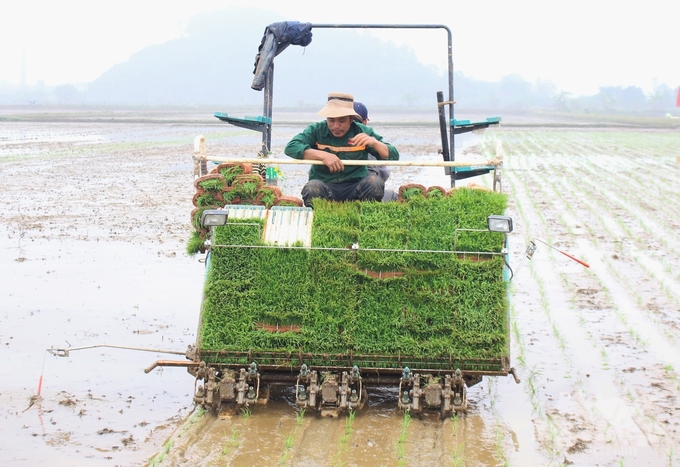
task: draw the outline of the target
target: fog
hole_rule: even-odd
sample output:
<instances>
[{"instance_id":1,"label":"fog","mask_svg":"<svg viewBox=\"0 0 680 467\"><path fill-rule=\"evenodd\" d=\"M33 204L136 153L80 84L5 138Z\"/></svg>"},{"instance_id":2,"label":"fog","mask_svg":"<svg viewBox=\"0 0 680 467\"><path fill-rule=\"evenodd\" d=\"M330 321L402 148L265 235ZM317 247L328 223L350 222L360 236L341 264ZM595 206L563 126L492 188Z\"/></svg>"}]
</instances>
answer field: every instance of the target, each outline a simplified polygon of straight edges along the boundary
<instances>
[{"instance_id":1,"label":"fog","mask_svg":"<svg viewBox=\"0 0 680 467\"><path fill-rule=\"evenodd\" d=\"M0 104L128 104L217 105L236 106L261 104L262 94L250 89L254 59L266 24L294 19L316 23L443 23L453 30L455 81L455 98L461 108L531 108L624 110L630 108L654 111L674 109L680 67L673 63L670 41L675 29L667 17L679 8L674 2L650 1L643 11L604 1L594 6L581 2L570 2L568 10L558 4L523 0L510 7L503 2L487 2L483 8L456 2L418 1L418 8L396 9L383 2L373 2L358 8L335 8L309 5L305 2L286 2L286 9L276 2L257 2L260 8L242 7L243 2L197 2L193 7L171 2L149 2L135 7L123 0L117 9L106 3L97 6L75 1L65 2L58 8L48 2L27 2L28 6L11 6L0 19L0 50L5 58L0 65ZM313 29L313 42L306 48L292 46L275 59L275 105L304 107L322 102L328 90L348 91L377 105L408 107L429 105L437 90L446 91L447 38L444 31L335 30Z\"/></svg>"}]
</instances>

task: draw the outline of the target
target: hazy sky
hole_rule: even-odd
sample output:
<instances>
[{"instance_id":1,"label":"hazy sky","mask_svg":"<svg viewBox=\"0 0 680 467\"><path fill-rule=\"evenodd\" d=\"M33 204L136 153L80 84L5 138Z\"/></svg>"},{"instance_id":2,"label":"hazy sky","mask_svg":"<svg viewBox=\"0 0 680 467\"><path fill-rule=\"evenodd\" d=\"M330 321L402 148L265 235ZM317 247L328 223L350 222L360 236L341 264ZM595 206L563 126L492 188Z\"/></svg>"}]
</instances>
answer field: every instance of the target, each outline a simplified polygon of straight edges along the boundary
<instances>
[{"instance_id":1,"label":"hazy sky","mask_svg":"<svg viewBox=\"0 0 680 467\"><path fill-rule=\"evenodd\" d=\"M248 6L277 11L284 19L316 23L400 23L445 24L453 31L455 69L478 79L494 80L511 73L517 73L532 82L539 78L552 80L559 89L577 94L593 94L603 85L637 85L650 92L655 79L674 88L680 84L680 0L611 1L607 0L494 0L476 1L438 0L347 1L250 0L134 0L99 1L53 0L0 0L0 82L20 83L23 54L25 56L27 84L34 84L41 79L48 85L90 82L117 63L126 61L130 55L146 46L164 42L180 35L188 19L195 13L236 6ZM446 66L445 32L402 32L375 34L412 47L423 63ZM247 44L255 52L258 44Z\"/></svg>"}]
</instances>

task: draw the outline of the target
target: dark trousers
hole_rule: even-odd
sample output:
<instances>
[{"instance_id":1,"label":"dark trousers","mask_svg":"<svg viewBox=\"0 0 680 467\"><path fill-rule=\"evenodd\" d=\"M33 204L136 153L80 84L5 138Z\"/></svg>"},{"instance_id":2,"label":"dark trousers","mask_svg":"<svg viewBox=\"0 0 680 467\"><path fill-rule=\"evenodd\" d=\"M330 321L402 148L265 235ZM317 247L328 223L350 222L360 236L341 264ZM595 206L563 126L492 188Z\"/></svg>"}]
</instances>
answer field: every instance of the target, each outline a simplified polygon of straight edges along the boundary
<instances>
[{"instance_id":1,"label":"dark trousers","mask_svg":"<svg viewBox=\"0 0 680 467\"><path fill-rule=\"evenodd\" d=\"M321 198L334 201L367 200L372 200L381 201L384 194L384 180L375 173L369 172L369 174L361 180L341 183L328 183L317 180L311 180L302 188L302 196L305 206L312 207L312 200L316 198Z\"/></svg>"}]
</instances>

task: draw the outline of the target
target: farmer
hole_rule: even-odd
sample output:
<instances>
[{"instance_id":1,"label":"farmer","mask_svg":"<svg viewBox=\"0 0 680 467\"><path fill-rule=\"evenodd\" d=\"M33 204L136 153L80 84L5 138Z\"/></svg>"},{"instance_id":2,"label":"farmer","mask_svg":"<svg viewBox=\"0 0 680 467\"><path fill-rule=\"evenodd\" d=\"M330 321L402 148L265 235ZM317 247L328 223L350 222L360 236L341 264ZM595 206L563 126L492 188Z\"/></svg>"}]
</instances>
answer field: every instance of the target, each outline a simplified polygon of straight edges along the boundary
<instances>
[{"instance_id":1,"label":"farmer","mask_svg":"<svg viewBox=\"0 0 680 467\"><path fill-rule=\"evenodd\" d=\"M321 198L336 201L359 200L382 200L384 193L384 180L374 172L369 172L366 166L345 166L342 160L368 160L369 153L379 159L399 160L399 153L392 145L383 142L381 137L369 127L354 120L359 114L353 109L354 100L352 94L336 93L329 93L326 106L317 113L327 120L309 125L303 132L295 136L286 146L284 154L297 159L320 160L324 165L312 165L309 172L309 180L302 190L302 197L306 206L312 207L312 199Z\"/></svg>"}]
</instances>

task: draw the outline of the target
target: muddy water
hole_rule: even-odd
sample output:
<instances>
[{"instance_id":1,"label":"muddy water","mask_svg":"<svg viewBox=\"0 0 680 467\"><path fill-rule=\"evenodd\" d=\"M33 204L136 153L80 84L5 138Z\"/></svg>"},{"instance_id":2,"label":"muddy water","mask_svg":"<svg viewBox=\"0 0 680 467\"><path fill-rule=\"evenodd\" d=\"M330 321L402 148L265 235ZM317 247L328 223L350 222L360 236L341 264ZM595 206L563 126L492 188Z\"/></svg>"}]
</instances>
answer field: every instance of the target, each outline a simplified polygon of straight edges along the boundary
<instances>
[{"instance_id":1,"label":"muddy water","mask_svg":"<svg viewBox=\"0 0 680 467\"><path fill-rule=\"evenodd\" d=\"M186 159L164 155L165 140L155 128L135 131L113 125L108 135L95 125L8 125L0 156L3 200L0 239L0 304L0 346L2 354L0 401L2 408L0 455L5 465L75 465L139 465L191 409L192 380L182 371L156 371L146 375L142 370L158 358L174 358L166 354L102 348L74 351L67 357L55 357L44 350L50 348L84 347L105 344L166 350L184 350L194 339L197 303L200 299L203 265L183 254L184 225L175 212L164 208L181 204L173 201L174 187L160 190L151 174L160 172L161 180L175 176L178 162L187 168ZM155 156L145 158L128 144L131 134L141 141L150 136L158 146Z\"/></svg>"},{"instance_id":2,"label":"muddy water","mask_svg":"<svg viewBox=\"0 0 680 467\"><path fill-rule=\"evenodd\" d=\"M676 465L679 444L680 388L677 375L680 335L677 244L677 205L666 201L664 211L645 208L650 203L657 205L678 195L664 191L679 176L674 153L663 145L665 134L651 144L634 145L626 131L607 144L609 136L544 131L505 130L459 139L459 157L484 159L497 136L503 139L506 150L504 183L516 229L510 240L513 267L521 262L528 239L539 236L592 263L588 270L543 247L516 272L512 288L512 357L523 383L518 385L510 378L489 378L469 389L470 411L464 418L440 420L431 416L407 421L397 410L395 390L373 390L367 407L353 418L325 419L295 412L291 390L275 391L269 404L225 419L195 413L191 403L194 381L183 369L142 371L157 359L184 359L161 350L182 352L195 338L204 266L184 253L193 191L190 159L194 135L206 134L210 155L250 156L259 150L259 136L223 125L213 125L210 116L183 115L166 124L158 114L142 115L128 112L102 124L86 114L76 122L4 123L0 140L0 426L0 458L5 466L144 465L154 457L163 465L566 465ZM378 132L399 147L404 159L436 158L438 128L431 126L378 126L379 114L372 116ZM393 169L388 189L406 182L448 186L439 169ZM281 154L284 143L314 116L288 116L301 124L282 126L274 133L274 154ZM305 167L281 166L286 176L278 185L295 195L305 178ZM157 350L152 352L101 347L71 351L67 357L54 357L44 349L93 346L104 344ZM609 177L600 165L609 147L616 147L617 177ZM646 194L643 201L622 189L617 180ZM651 147L643 165L638 156ZM489 179L472 180L489 187Z\"/></svg>"},{"instance_id":3,"label":"muddy water","mask_svg":"<svg viewBox=\"0 0 680 467\"><path fill-rule=\"evenodd\" d=\"M258 407L248 414L237 413L222 419L206 414L183 432L189 434L173 438L172 448L164 458L168 465L230 465L239 466L262 465L342 465L365 466L406 464L411 465L455 464L456 460L472 466L503 465L498 459L496 450L502 449L492 426L488 426L490 415L488 410L473 403L470 412L463 418L441 420L436 416L428 415L406 421L396 409L396 391L378 390L372 397L369 406L352 418L320 418L310 413L299 415L293 407L294 394L274 393L266 408ZM483 396L479 390L472 390L475 397Z\"/></svg>"}]
</instances>

